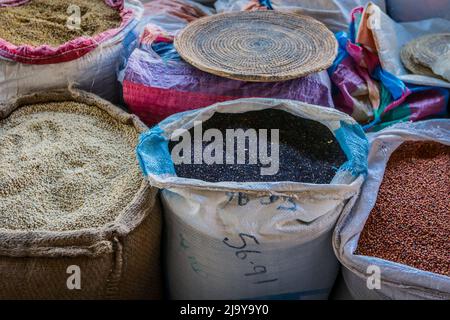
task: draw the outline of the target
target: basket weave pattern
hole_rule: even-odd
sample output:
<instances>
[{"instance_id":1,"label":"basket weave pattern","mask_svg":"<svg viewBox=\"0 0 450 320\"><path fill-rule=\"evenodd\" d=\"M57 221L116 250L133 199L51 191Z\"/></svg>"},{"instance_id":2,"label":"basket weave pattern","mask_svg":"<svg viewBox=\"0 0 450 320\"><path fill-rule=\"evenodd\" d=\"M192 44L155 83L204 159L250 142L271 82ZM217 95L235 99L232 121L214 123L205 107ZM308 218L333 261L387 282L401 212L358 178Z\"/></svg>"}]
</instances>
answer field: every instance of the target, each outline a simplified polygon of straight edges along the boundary
<instances>
[{"instance_id":1,"label":"basket weave pattern","mask_svg":"<svg viewBox=\"0 0 450 320\"><path fill-rule=\"evenodd\" d=\"M256 11L254 12L239 12L220 14L197 20L187 26L175 39L175 47L184 60L201 70L224 77L240 80L261 82L278 81L293 79L324 70L332 64L337 53L337 43L331 31L327 29L325 25L310 17L272 11Z\"/></svg>"}]
</instances>

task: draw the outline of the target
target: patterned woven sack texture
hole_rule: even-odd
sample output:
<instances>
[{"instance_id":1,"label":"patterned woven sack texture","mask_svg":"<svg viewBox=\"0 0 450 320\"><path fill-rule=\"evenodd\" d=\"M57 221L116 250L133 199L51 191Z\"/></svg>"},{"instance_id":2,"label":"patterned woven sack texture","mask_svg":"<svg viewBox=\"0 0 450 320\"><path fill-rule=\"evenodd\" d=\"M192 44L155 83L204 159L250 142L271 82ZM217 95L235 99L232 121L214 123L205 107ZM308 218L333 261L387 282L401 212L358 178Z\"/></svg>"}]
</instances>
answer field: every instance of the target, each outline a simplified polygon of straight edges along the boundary
<instances>
[{"instance_id":1,"label":"patterned woven sack texture","mask_svg":"<svg viewBox=\"0 0 450 320\"><path fill-rule=\"evenodd\" d=\"M419 30L423 33L441 32L450 26L449 22L442 19L432 19L426 23L416 22L403 25L392 21L380 8L373 4L369 4L365 8L361 7L355 8L351 15L352 21L348 32L340 32L336 34L339 44L338 56L333 65L328 71L334 87L333 96L336 108L349 114L363 124L366 131L377 131L399 122L424 120L433 117L446 117L448 113L449 91L449 83L442 80L420 75L406 74L405 70L400 61L400 49L403 43L416 34L414 30ZM371 27L371 23L379 23L384 28Z\"/></svg>"},{"instance_id":2,"label":"patterned woven sack texture","mask_svg":"<svg viewBox=\"0 0 450 320\"><path fill-rule=\"evenodd\" d=\"M110 101L115 102L119 101L119 88L120 84L117 80L117 72L125 64L128 57L136 44L139 33L139 23L143 10L140 2L133 0L123 1L104 0L107 4L120 12L122 22L118 28L111 29L92 37L82 37L74 39L55 48L48 45L35 47L28 45L14 45L0 38L0 101L6 101L12 98L38 90L67 87L69 85L74 85L79 88L96 94ZM5 5L7 6L22 5L28 1L13 0Z\"/></svg>"},{"instance_id":3,"label":"patterned woven sack texture","mask_svg":"<svg viewBox=\"0 0 450 320\"><path fill-rule=\"evenodd\" d=\"M156 189L151 187L143 180L140 188L129 205L113 221L102 226L77 230L61 231L25 231L0 229L0 299L158 299L162 297L160 258L161 211ZM75 90L69 91L60 89L26 95L4 104L0 104L0 118L6 118L10 113L24 105L49 102L76 101L105 111L120 122L132 125L140 132L148 128L136 116L128 114L106 101L86 92ZM69 266L78 266L81 277L81 290L69 290L67 284Z\"/></svg>"}]
</instances>

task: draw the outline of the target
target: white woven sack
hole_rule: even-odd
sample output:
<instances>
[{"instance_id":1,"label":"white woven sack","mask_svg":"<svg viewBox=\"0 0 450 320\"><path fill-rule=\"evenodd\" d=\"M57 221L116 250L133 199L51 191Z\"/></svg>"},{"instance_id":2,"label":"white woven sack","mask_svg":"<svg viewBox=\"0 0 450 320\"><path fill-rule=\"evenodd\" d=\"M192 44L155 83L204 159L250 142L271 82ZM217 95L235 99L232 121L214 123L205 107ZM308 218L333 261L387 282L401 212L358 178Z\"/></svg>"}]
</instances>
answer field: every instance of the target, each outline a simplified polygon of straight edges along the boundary
<instances>
[{"instance_id":1,"label":"white woven sack","mask_svg":"<svg viewBox=\"0 0 450 320\"><path fill-rule=\"evenodd\" d=\"M361 191L361 195L350 214L343 214L337 224L333 238L333 246L336 254L343 266L343 277L354 299L450 299L450 278L445 276L421 270L401 264L373 257L362 256L353 254L357 247L360 234L372 209L375 204L379 188L383 178L385 168L391 154L405 141L434 141L450 145L450 120L430 120L421 122L399 124L368 136L371 146L369 157L368 175ZM373 266L378 267L380 272L381 289L368 289L367 282L369 277L373 275Z\"/></svg>"},{"instance_id":2,"label":"white woven sack","mask_svg":"<svg viewBox=\"0 0 450 320\"><path fill-rule=\"evenodd\" d=\"M333 228L341 212L347 212L356 200L366 170L367 141L361 129L352 118L334 109L315 106L296 101L269 99L241 99L213 105L207 108L186 112L172 116L142 135L138 147L138 157L144 172L151 184L162 189L161 195L166 221L165 248L166 272L168 280L169 296L175 299L326 299L334 283L339 266L331 247L331 236ZM336 175L330 184L309 184L292 182L254 183L221 182L215 183L178 177L174 173L167 144L172 132L179 128L191 128L194 121L207 120L216 112L227 113L239 113L261 109L274 108L292 113L296 116L319 121L335 133L339 142L348 150L349 162Z\"/></svg>"},{"instance_id":3,"label":"white woven sack","mask_svg":"<svg viewBox=\"0 0 450 320\"><path fill-rule=\"evenodd\" d=\"M125 7L134 10L134 18L122 31L110 39L99 45L96 49L81 57L71 61L53 64L46 64L36 65L17 62L5 59L0 57L0 101L4 102L14 98L29 93L54 88L65 88L72 86L94 93L103 98L113 102L119 102L119 83L117 79L117 74L121 66L125 65L127 58L137 44L137 38L139 34L138 23L142 16L143 8L138 0L126 0Z\"/></svg>"}]
</instances>

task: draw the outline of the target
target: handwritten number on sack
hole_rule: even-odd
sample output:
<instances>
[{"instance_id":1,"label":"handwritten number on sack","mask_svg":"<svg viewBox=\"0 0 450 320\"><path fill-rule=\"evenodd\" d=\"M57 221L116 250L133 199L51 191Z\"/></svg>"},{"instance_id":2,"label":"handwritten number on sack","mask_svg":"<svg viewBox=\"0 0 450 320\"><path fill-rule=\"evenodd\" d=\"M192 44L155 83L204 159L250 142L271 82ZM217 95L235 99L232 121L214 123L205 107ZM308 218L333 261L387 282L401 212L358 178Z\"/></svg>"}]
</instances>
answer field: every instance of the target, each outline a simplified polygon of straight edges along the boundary
<instances>
[{"instance_id":1,"label":"handwritten number on sack","mask_svg":"<svg viewBox=\"0 0 450 320\"><path fill-rule=\"evenodd\" d=\"M242 241L242 245L233 245L229 243L231 241L227 238L224 238L223 243L229 247L236 250L235 253L236 257L240 259L241 261L246 262L248 267L250 267L253 272L244 273L244 277L251 277L252 284L256 285L260 285L273 282L278 281L278 278L264 279L264 277L268 277L267 268L266 266L258 264L256 261L262 257L262 251L254 250L243 250L247 245L246 237L252 240L258 245L261 245L255 236L243 233L239 233L239 237ZM255 255L249 255L251 254L257 254ZM260 278L263 277L263 279Z\"/></svg>"},{"instance_id":2,"label":"handwritten number on sack","mask_svg":"<svg viewBox=\"0 0 450 320\"><path fill-rule=\"evenodd\" d=\"M227 237L225 239L224 237L223 243L229 247L235 249L242 249L246 247L247 245L247 243L245 239L244 238L246 237L252 239L255 243L259 245L259 244L258 240L254 236L242 233L241 234L240 232L239 237L242 241L242 246L236 246L229 244L229 240L230 241Z\"/></svg>"},{"instance_id":3,"label":"handwritten number on sack","mask_svg":"<svg viewBox=\"0 0 450 320\"><path fill-rule=\"evenodd\" d=\"M272 195L270 196L261 198L260 200L260 204L263 205L269 205L274 203L281 199L284 203L278 206L276 210L281 210L296 211L297 209L297 205L292 197L283 197Z\"/></svg>"},{"instance_id":4,"label":"handwritten number on sack","mask_svg":"<svg viewBox=\"0 0 450 320\"><path fill-rule=\"evenodd\" d=\"M228 204L234 200L236 195L237 195L237 199L238 203L239 206L243 206L247 205L250 200L248 196L244 193L240 192L237 193L233 192L227 192L227 194L226 194L228 198L227 204Z\"/></svg>"},{"instance_id":5,"label":"handwritten number on sack","mask_svg":"<svg viewBox=\"0 0 450 320\"><path fill-rule=\"evenodd\" d=\"M244 260L247 258L247 254L250 253L254 253L261 254L261 251L249 250L238 250L240 251L236 251L235 254L239 259Z\"/></svg>"},{"instance_id":6,"label":"handwritten number on sack","mask_svg":"<svg viewBox=\"0 0 450 320\"><path fill-rule=\"evenodd\" d=\"M254 272L252 273L246 273L245 276L261 275L262 274L266 273L267 271L266 267L264 266L256 265L258 266L254 266L253 269Z\"/></svg>"}]
</instances>

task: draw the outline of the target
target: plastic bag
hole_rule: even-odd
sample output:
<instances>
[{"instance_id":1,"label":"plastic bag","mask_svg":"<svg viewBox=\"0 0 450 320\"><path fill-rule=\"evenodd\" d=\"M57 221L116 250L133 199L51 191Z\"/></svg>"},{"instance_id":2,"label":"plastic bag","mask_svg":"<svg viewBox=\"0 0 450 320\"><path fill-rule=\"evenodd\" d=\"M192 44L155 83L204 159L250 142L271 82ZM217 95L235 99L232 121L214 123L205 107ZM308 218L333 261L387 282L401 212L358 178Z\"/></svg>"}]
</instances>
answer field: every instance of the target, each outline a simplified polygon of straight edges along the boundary
<instances>
[{"instance_id":1,"label":"plastic bag","mask_svg":"<svg viewBox=\"0 0 450 320\"><path fill-rule=\"evenodd\" d=\"M433 18L442 18L450 20L450 0L423 0L415 1L413 6L411 6L411 0L386 0L387 12L391 18L398 22L403 22L423 20Z\"/></svg>"},{"instance_id":2,"label":"plastic bag","mask_svg":"<svg viewBox=\"0 0 450 320\"><path fill-rule=\"evenodd\" d=\"M214 14L215 12L213 8L203 5L200 1L186 0L151 0L144 4L144 15L141 23L144 27L148 25L154 25L159 27L172 36L185 27L189 22L201 17Z\"/></svg>"},{"instance_id":3,"label":"plastic bag","mask_svg":"<svg viewBox=\"0 0 450 320\"><path fill-rule=\"evenodd\" d=\"M403 45L414 39L423 35L429 34L449 32L450 28L450 20L440 18L436 18L414 22L397 23L375 5L371 3L363 10L360 26L358 32L356 41L370 48L374 52L378 54L382 68L405 82L417 85L421 85L450 88L450 83L446 81L431 77L420 75L410 74L404 67L400 58L400 51Z\"/></svg>"},{"instance_id":4,"label":"plastic bag","mask_svg":"<svg viewBox=\"0 0 450 320\"><path fill-rule=\"evenodd\" d=\"M180 60L172 55L176 54L169 48L169 54L173 56L169 59L167 55L163 58L154 53L140 49L136 49L131 56L124 71L123 88L124 100L131 111L139 116L145 123L152 125L175 113L207 106L219 102L245 97L265 97L289 99L303 101L333 108L329 78L326 71L297 79L274 83L260 83L246 82L224 78L201 71Z\"/></svg>"},{"instance_id":5,"label":"plastic bag","mask_svg":"<svg viewBox=\"0 0 450 320\"><path fill-rule=\"evenodd\" d=\"M374 44L376 37L372 32L377 26L378 17L384 16L380 9L370 3L366 9L359 7L352 12L352 20L349 33L341 32L336 34L339 44L338 55L332 67L328 70L331 79L336 88L333 96L336 108L350 114L360 122L364 124L364 129L368 131L376 131L396 123L406 121L416 121L431 117L444 117L447 113L447 106L449 99L449 92L446 88L437 87L417 86L405 83L402 79L386 69L382 60L381 51L377 51L380 47ZM368 13L372 13L373 17L369 18ZM380 26L385 26L383 20ZM371 24L375 25L369 28Z\"/></svg>"}]
</instances>

